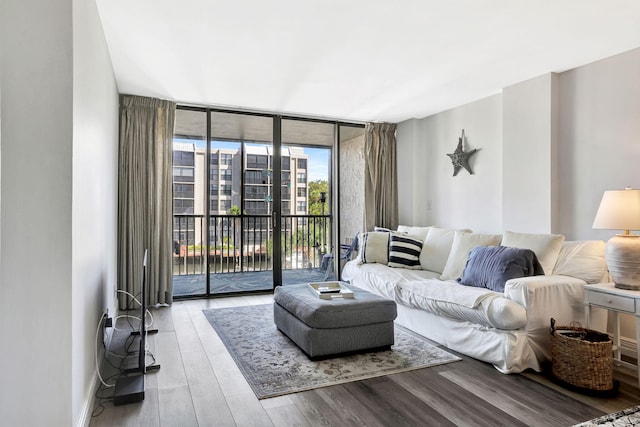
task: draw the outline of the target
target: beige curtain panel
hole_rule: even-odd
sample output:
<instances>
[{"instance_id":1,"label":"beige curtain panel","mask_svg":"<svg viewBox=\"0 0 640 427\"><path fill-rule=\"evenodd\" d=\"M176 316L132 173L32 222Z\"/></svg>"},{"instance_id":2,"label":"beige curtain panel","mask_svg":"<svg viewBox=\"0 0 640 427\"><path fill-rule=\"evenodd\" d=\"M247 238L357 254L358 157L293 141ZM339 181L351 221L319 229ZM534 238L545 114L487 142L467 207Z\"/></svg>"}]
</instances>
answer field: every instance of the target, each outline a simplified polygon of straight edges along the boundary
<instances>
[{"instance_id":1,"label":"beige curtain panel","mask_svg":"<svg viewBox=\"0 0 640 427\"><path fill-rule=\"evenodd\" d=\"M139 298L142 281L142 262L145 249L148 249L147 268L147 305L172 304L172 145L176 104L169 101L136 96L123 95L120 99L119 183L118 198L118 288ZM119 293L120 309L135 308L130 296Z\"/></svg>"},{"instance_id":2,"label":"beige curtain panel","mask_svg":"<svg viewBox=\"0 0 640 427\"><path fill-rule=\"evenodd\" d=\"M396 150L396 125L387 123L367 123L365 127L365 135L364 158L365 163L364 194L364 231L372 231L376 226L396 229L398 224L397 177Z\"/></svg>"}]
</instances>

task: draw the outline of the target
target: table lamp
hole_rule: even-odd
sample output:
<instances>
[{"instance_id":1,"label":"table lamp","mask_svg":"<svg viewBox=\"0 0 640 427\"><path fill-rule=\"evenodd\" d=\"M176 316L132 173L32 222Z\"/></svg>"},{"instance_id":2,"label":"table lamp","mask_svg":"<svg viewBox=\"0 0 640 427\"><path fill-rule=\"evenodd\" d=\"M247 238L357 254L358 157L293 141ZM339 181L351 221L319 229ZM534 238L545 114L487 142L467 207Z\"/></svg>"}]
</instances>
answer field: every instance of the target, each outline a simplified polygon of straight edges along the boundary
<instances>
[{"instance_id":1,"label":"table lamp","mask_svg":"<svg viewBox=\"0 0 640 427\"><path fill-rule=\"evenodd\" d=\"M610 275L617 288L635 290L640 290L640 235L630 233L630 230L640 230L640 190L628 188L623 190L615 190L605 191L592 226L596 229L616 229L625 230L624 234L617 234L606 243L606 259Z\"/></svg>"}]
</instances>

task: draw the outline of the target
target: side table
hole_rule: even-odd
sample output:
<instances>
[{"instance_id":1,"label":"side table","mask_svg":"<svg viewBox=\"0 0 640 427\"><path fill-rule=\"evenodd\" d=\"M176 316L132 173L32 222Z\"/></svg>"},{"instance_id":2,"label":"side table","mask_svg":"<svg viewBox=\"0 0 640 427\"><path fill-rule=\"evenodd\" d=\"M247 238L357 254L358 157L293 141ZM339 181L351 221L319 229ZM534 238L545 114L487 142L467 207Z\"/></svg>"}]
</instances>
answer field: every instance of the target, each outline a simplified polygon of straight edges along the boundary
<instances>
[{"instance_id":1,"label":"side table","mask_svg":"<svg viewBox=\"0 0 640 427\"><path fill-rule=\"evenodd\" d=\"M590 312L591 307L597 307L606 309L612 313L614 324L613 338L614 360L616 364L627 367L634 368L638 371L638 380L640 384L640 291L635 291L620 289L615 287L614 283L599 283L601 284L584 285L584 292L585 320L588 328L590 324ZM624 313L634 315L636 322L636 350L637 364L632 364L621 360L620 341L620 328L619 313Z\"/></svg>"}]
</instances>

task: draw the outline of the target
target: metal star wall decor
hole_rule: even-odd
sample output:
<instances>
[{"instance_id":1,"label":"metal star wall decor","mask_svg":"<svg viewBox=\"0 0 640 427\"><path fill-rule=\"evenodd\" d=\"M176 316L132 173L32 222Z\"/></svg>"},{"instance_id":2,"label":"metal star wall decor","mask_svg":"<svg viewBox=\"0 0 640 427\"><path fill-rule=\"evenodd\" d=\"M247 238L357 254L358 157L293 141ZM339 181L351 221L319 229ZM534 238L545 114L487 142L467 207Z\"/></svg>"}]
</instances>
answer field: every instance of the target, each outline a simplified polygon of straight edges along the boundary
<instances>
[{"instance_id":1,"label":"metal star wall decor","mask_svg":"<svg viewBox=\"0 0 640 427\"><path fill-rule=\"evenodd\" d=\"M453 176L456 176L460 170L462 168L466 169L470 174L474 174L471 168L468 163L469 158L476 152L478 151L478 149L474 149L470 151L466 152L463 149L463 144L465 136L463 129L462 131L462 135L459 140L456 150L452 153L446 155L451 158L453 167Z\"/></svg>"}]
</instances>

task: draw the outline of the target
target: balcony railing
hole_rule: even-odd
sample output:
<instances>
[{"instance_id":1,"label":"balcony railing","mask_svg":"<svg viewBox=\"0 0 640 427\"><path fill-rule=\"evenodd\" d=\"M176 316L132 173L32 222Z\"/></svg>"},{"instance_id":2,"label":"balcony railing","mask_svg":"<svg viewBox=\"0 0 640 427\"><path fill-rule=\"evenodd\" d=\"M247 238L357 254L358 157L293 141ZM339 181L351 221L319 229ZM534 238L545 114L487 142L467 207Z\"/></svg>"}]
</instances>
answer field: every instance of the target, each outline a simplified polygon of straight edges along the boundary
<instances>
[{"instance_id":1,"label":"balcony railing","mask_svg":"<svg viewBox=\"0 0 640 427\"><path fill-rule=\"evenodd\" d=\"M271 215L209 215L209 242L207 246L207 236L206 217L202 215L174 215L174 253L173 276L198 275L206 274L208 261L210 273L228 273L266 271L273 269L273 242L274 236ZM282 215L280 231L276 236L282 242L282 270L320 268L324 254L331 251L329 215Z\"/></svg>"}]
</instances>

